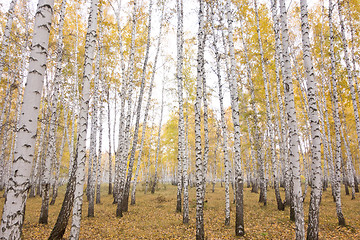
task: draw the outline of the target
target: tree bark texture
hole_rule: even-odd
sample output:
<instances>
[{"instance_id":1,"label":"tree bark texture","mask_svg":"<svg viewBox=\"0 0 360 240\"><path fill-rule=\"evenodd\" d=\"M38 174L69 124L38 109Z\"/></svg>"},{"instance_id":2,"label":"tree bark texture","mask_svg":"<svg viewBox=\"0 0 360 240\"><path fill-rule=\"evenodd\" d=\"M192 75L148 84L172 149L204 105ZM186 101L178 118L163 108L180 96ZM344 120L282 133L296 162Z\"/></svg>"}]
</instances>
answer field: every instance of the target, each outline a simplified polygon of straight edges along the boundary
<instances>
[{"instance_id":1,"label":"tree bark texture","mask_svg":"<svg viewBox=\"0 0 360 240\"><path fill-rule=\"evenodd\" d=\"M228 41L230 61L230 66L229 83L231 100L232 118L233 123L234 127L234 153L235 175L235 189L236 211L235 232L236 236L244 236L245 232L244 226L243 201L243 179L241 165L241 143L240 139L241 135L240 131L239 108L239 101L237 83L235 76L235 69L236 65L235 60L235 55L233 35L233 22L231 10L231 0L226 0L226 11L228 27Z\"/></svg>"},{"instance_id":2,"label":"tree bark texture","mask_svg":"<svg viewBox=\"0 0 360 240\"><path fill-rule=\"evenodd\" d=\"M17 144L14 150L14 157L12 169L6 191L6 195L1 224L0 239L20 239L24 218L27 195L30 185L30 175L34 155L37 130L37 120L38 116L44 77L46 69L47 51L48 47L50 30L54 1L52 0L39 0L35 16L35 20L33 40L31 50L29 64L29 70L27 80L27 84L25 88L21 113L19 124L17 139Z\"/></svg>"},{"instance_id":3,"label":"tree bark texture","mask_svg":"<svg viewBox=\"0 0 360 240\"><path fill-rule=\"evenodd\" d=\"M71 230L69 239L79 239L81 218L82 213L83 193L85 178L86 145L86 139L90 93L90 83L94 58L94 54L96 46L97 13L98 5L98 0L92 0L90 9L90 13L88 21L88 30L87 30L85 46L83 80L83 85L82 94L80 98L80 108L78 130L78 136L77 145L78 153L77 160L78 158L76 173L76 183L74 195L74 204L73 209Z\"/></svg>"}]
</instances>

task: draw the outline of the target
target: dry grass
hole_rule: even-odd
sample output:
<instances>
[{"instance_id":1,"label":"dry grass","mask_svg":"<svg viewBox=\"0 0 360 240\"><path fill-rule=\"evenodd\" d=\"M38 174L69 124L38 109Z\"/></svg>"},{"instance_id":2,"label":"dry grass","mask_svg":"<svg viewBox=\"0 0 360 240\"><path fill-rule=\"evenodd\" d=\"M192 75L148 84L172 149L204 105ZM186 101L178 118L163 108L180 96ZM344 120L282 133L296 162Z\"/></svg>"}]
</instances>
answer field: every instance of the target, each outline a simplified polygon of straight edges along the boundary
<instances>
[{"instance_id":1,"label":"dry grass","mask_svg":"<svg viewBox=\"0 0 360 240\"><path fill-rule=\"evenodd\" d=\"M129 207L129 211L121 218L115 218L115 212L116 206L112 204L112 197L106 194L105 185L103 189L102 203L95 206L95 218L87 218L87 205L86 200L83 207L83 216L81 226L81 239L195 239L195 189L190 189L190 223L185 226L182 222L182 215L175 212L176 202L176 187L168 185L162 187L154 194L138 192L136 205ZM284 212L277 211L273 189L268 190L268 205L264 206L258 202L258 194L251 193L249 189L244 189L244 204L246 236L242 239L291 239L295 238L294 223L289 221L288 207ZM352 200L342 192L343 212L348 226L338 227L335 208L335 204L332 200L330 191L326 191L323 195L320 213L320 239L360 239L360 214L359 193L356 200ZM208 185L204 214L206 235L207 239L237 239L234 234L234 215L235 205L231 203L231 224L228 228L224 226L224 189L218 185L213 193ZM48 225L38 225L38 221L41 204L41 197L28 199L23 234L23 239L47 239L54 224L61 205L64 192L63 187L55 205L50 207ZM305 204L305 221L307 224L307 216L309 196L306 197ZM1 208L5 200L1 198L0 202ZM65 239L69 234L69 229L65 233Z\"/></svg>"}]
</instances>

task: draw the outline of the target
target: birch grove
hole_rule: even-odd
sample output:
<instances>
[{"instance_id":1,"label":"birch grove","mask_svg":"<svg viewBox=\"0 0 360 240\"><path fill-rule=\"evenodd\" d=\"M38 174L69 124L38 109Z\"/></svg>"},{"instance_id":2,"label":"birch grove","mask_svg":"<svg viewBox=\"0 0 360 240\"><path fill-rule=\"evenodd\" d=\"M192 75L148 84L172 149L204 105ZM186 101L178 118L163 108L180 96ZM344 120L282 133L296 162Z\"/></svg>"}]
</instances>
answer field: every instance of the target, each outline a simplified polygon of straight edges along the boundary
<instances>
[{"instance_id":1,"label":"birch grove","mask_svg":"<svg viewBox=\"0 0 360 240\"><path fill-rule=\"evenodd\" d=\"M47 0L12 0L0 2L0 188L2 214L0 239L121 239L125 238L172 239L231 239L241 236L250 239L357 239L358 222L356 212L359 195L360 147L359 90L360 10L358 0L295 1L277 0L264 1L254 0L148 0L85 1Z\"/></svg>"}]
</instances>

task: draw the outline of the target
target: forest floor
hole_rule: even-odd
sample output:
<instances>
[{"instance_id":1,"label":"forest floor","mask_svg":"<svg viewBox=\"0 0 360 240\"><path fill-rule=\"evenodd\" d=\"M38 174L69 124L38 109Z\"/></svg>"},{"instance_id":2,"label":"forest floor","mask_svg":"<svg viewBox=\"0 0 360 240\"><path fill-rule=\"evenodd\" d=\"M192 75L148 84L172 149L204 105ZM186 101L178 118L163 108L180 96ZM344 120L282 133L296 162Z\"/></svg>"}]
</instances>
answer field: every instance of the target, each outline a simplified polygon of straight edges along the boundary
<instances>
[{"instance_id":1,"label":"forest floor","mask_svg":"<svg viewBox=\"0 0 360 240\"><path fill-rule=\"evenodd\" d=\"M95 205L95 218L87 218L87 202L84 200L80 239L191 239L195 239L195 188L190 188L190 224L182 224L182 213L175 213L176 201L176 186L166 185L161 185L155 194L148 193L144 195L143 187L139 185L139 191L137 192L136 205L131 205L122 218L116 218L115 214L116 206L112 204L112 196L107 194L105 184L102 188L101 204ZM218 183L213 194L210 185L207 186L206 201L204 209L205 233L207 239L295 239L294 223L289 220L289 207L284 211L277 211L273 188L268 190L268 205L264 206L258 202L258 194L252 193L250 188L244 188L245 237L239 238L235 237L234 228L234 219L235 204L231 203L231 226L224 226L224 189ZM320 212L320 239L360 239L360 194L356 193L356 200L351 200L351 196L346 196L342 190L342 207L347 226L343 227L338 226L335 204L332 199L330 189L323 193ZM38 225L41 202L41 198L37 197L28 199L26 208L25 221L23 228L23 239L47 239L55 222L62 203L65 187L61 187L56 204L50 207L49 214L49 225ZM305 224L307 226L309 198L309 191L304 203L305 213ZM70 226L70 222L64 237L68 239ZM4 203L4 198L0 198L0 204L1 210Z\"/></svg>"}]
</instances>

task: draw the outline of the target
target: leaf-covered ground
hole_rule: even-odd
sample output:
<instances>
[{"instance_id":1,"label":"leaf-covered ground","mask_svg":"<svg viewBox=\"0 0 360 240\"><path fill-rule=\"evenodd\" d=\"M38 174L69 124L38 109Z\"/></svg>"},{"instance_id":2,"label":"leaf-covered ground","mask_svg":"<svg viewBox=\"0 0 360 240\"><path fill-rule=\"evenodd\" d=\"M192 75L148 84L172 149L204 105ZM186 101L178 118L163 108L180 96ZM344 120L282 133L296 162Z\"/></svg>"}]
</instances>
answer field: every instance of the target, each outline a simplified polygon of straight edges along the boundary
<instances>
[{"instance_id":1,"label":"leaf-covered ground","mask_svg":"<svg viewBox=\"0 0 360 240\"><path fill-rule=\"evenodd\" d=\"M129 211L121 218L115 218L115 212L116 206L112 204L112 197L106 194L106 187L102 188L102 203L95 206L95 218L87 218L87 201L83 206L83 216L81 226L81 239L195 239L195 188L190 189L190 223L185 226L182 222L182 214L175 212L176 202L176 187L169 185L161 185L154 195L150 193L145 195L141 186L137 194L136 205L129 206ZM258 203L258 194L251 193L249 188L244 189L244 204L246 236L242 239L295 239L294 223L289 220L289 212L288 208L283 212L277 211L273 189L268 190L268 206ZM332 199L330 190L323 193L320 214L320 239L360 239L360 194L356 193L356 200L352 200L342 192L343 211L347 225L343 227L338 227L335 205ZM207 239L236 239L234 232L234 215L235 205L231 203L231 224L228 228L224 226L224 189L218 184L212 194L210 184L207 188L204 216L205 222L205 231ZM41 205L41 197L28 199L26 210L25 223L23 229L23 239L47 239L54 224L61 206L65 188L61 188L60 194L55 205L50 206L48 226L37 224ZM309 197L309 192L305 202L305 222L307 225L307 216ZM1 209L4 202L4 198L0 198ZM69 227L65 235L66 239L69 234Z\"/></svg>"}]
</instances>

